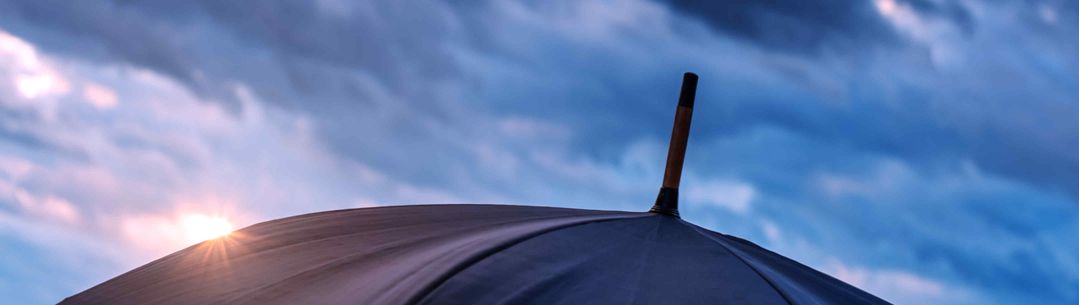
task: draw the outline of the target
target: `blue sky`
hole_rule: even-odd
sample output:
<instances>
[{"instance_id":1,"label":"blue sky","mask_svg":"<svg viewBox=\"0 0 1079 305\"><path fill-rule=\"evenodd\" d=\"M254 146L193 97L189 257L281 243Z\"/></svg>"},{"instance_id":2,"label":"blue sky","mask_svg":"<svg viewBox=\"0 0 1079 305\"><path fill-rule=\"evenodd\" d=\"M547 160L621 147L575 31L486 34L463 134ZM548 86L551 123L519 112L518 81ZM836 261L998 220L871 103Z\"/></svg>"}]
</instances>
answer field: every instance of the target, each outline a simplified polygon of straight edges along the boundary
<instances>
[{"instance_id":1,"label":"blue sky","mask_svg":"<svg viewBox=\"0 0 1079 305\"><path fill-rule=\"evenodd\" d=\"M694 71L702 76L682 187L683 216L692 222L759 243L898 304L1079 304L1079 47L1079 1L834 0L808 4L801 1L446 1L315 1L179 1L175 3L124 1L0 1L0 295L13 304L49 304L194 242L191 228L207 217L225 218L236 228L275 218L323 210L407 203L508 203L646 211L658 190L681 72Z\"/></svg>"}]
</instances>

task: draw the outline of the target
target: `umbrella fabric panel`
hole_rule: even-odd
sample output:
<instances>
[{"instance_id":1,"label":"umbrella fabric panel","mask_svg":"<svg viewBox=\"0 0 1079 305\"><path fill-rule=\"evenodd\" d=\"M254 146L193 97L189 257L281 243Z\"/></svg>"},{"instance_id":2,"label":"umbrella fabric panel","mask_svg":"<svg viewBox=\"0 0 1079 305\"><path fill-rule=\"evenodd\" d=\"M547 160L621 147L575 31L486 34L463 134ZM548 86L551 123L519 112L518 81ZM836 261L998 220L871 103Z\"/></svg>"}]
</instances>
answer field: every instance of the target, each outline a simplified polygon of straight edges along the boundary
<instances>
[{"instance_id":1,"label":"umbrella fabric panel","mask_svg":"<svg viewBox=\"0 0 1079 305\"><path fill-rule=\"evenodd\" d=\"M650 217L599 222L570 227L536 236L492 255L454 275L432 292L420 303L430 305L469 304L771 304L788 304L781 295L764 279L728 250L677 218L657 215Z\"/></svg>"},{"instance_id":2,"label":"umbrella fabric panel","mask_svg":"<svg viewBox=\"0 0 1079 305\"><path fill-rule=\"evenodd\" d=\"M793 304L804 305L850 304L891 304L886 301L837 279L790 259L763 248L753 243L740 238L711 231L694 226L698 231L708 235L718 243L729 249L758 271L782 292Z\"/></svg>"},{"instance_id":3,"label":"umbrella fabric panel","mask_svg":"<svg viewBox=\"0 0 1079 305\"><path fill-rule=\"evenodd\" d=\"M651 214L513 206L466 205L444 205L440 206L406 206L335 211L297 216L254 225L236 232L225 238L203 242L150 263L64 300L61 304L411 304L446 276L501 247L553 229L601 220L646 216Z\"/></svg>"}]
</instances>

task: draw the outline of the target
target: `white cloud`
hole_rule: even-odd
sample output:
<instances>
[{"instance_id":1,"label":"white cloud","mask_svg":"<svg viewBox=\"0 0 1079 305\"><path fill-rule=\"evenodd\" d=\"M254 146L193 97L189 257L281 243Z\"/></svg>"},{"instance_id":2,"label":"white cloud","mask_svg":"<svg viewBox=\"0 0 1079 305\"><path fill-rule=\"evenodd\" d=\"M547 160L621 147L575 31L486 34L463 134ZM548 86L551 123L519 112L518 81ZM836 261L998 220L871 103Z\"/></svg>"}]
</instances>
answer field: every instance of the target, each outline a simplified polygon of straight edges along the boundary
<instances>
[{"instance_id":1,"label":"white cloud","mask_svg":"<svg viewBox=\"0 0 1079 305\"><path fill-rule=\"evenodd\" d=\"M36 167L30 162L20 158L16 158L8 156L0 155L0 171L10 179L13 180L17 180L31 172Z\"/></svg>"},{"instance_id":2,"label":"white cloud","mask_svg":"<svg viewBox=\"0 0 1079 305\"><path fill-rule=\"evenodd\" d=\"M751 205L757 194L757 190L751 185L747 183L735 181L717 181L713 180L699 183L687 182L685 186L681 188L685 193L685 200L692 204L698 204L714 206L724 208L739 214L744 214L750 210Z\"/></svg>"},{"instance_id":3,"label":"white cloud","mask_svg":"<svg viewBox=\"0 0 1079 305\"><path fill-rule=\"evenodd\" d=\"M908 4L896 2L895 0L876 0L875 5L879 13L887 20L910 37L928 46L933 63L940 67L954 66L961 63L965 58L960 42L964 37L956 26L947 20L925 17Z\"/></svg>"},{"instance_id":4,"label":"white cloud","mask_svg":"<svg viewBox=\"0 0 1079 305\"><path fill-rule=\"evenodd\" d=\"M36 49L25 41L6 32L0 31L0 64L14 75L13 84L22 98L31 99L36 98L47 94L64 93L68 90L68 82L44 61L40 59Z\"/></svg>"},{"instance_id":5,"label":"white cloud","mask_svg":"<svg viewBox=\"0 0 1079 305\"><path fill-rule=\"evenodd\" d=\"M771 221L767 220L761 220L760 225L761 225L761 229L770 243L775 244L779 243L782 238L782 232L778 225Z\"/></svg>"},{"instance_id":6,"label":"white cloud","mask_svg":"<svg viewBox=\"0 0 1079 305\"><path fill-rule=\"evenodd\" d=\"M14 193L14 197L23 210L31 214L40 215L46 219L59 221L67 223L75 223L79 221L81 216L77 208L65 199L50 195L38 196L32 194L24 190L15 189Z\"/></svg>"},{"instance_id":7,"label":"white cloud","mask_svg":"<svg viewBox=\"0 0 1079 305\"><path fill-rule=\"evenodd\" d=\"M905 270L881 269L873 269L845 264L836 259L830 259L821 271L829 274L847 283L860 288L896 304L978 304L976 295L967 289L922 276Z\"/></svg>"},{"instance_id":8,"label":"white cloud","mask_svg":"<svg viewBox=\"0 0 1079 305\"><path fill-rule=\"evenodd\" d=\"M1049 24L1056 24L1058 21L1058 15L1057 10L1050 5L1045 3L1039 5L1038 10L1039 15L1042 19L1044 21Z\"/></svg>"},{"instance_id":9,"label":"white cloud","mask_svg":"<svg viewBox=\"0 0 1079 305\"><path fill-rule=\"evenodd\" d=\"M540 140L565 140L571 133L568 127L548 122L522 117L509 117L500 120L497 124L500 131L511 137Z\"/></svg>"},{"instance_id":10,"label":"white cloud","mask_svg":"<svg viewBox=\"0 0 1079 305\"><path fill-rule=\"evenodd\" d=\"M820 173L815 176L813 181L818 189L831 199L836 199L853 196L865 197L894 195L899 192L905 191L907 186L918 178L910 167L902 161L889 159L876 164L869 177L859 176L851 176L834 173Z\"/></svg>"},{"instance_id":11,"label":"white cloud","mask_svg":"<svg viewBox=\"0 0 1079 305\"><path fill-rule=\"evenodd\" d=\"M12 202L16 210L40 222L54 222L66 225L76 224L81 220L82 216L78 208L64 198L49 194L35 194L18 185L18 178L26 173L13 173L4 168L0 168L0 172L10 176L6 178L0 175L0 203L8 201ZM15 171L29 172L29 170L21 167L15 167Z\"/></svg>"},{"instance_id":12,"label":"white cloud","mask_svg":"<svg viewBox=\"0 0 1079 305\"><path fill-rule=\"evenodd\" d=\"M18 98L0 98L0 105L5 104L12 106L38 108L42 116L48 119L55 119L55 101L47 98L65 94L70 90L70 81L63 76L47 59L42 58L34 47L25 41L4 31L0 30L0 88L13 88L14 92L10 95Z\"/></svg>"},{"instance_id":13,"label":"white cloud","mask_svg":"<svg viewBox=\"0 0 1079 305\"><path fill-rule=\"evenodd\" d=\"M32 99L51 94L65 93L70 89L67 81L59 77L55 74L44 72L33 74L22 74L16 76L15 85L21 95L27 99Z\"/></svg>"},{"instance_id":14,"label":"white cloud","mask_svg":"<svg viewBox=\"0 0 1079 305\"><path fill-rule=\"evenodd\" d=\"M93 83L84 84L82 93L85 100L94 107L101 109L109 109L115 107L118 103L117 97L114 91L101 85Z\"/></svg>"}]
</instances>

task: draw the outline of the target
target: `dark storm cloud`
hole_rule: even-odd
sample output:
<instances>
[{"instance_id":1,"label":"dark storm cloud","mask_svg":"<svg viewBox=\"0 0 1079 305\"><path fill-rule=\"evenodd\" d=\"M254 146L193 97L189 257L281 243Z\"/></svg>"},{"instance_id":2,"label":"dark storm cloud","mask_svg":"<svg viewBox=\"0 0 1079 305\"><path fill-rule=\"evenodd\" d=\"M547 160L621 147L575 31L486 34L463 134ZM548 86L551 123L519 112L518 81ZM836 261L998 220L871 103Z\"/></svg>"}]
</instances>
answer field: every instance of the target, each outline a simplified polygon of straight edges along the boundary
<instances>
[{"instance_id":1,"label":"dark storm cloud","mask_svg":"<svg viewBox=\"0 0 1079 305\"><path fill-rule=\"evenodd\" d=\"M194 63L173 31L159 23L154 22L153 18L128 10L118 9L113 2L87 2L73 3L45 0L47 1L8 1L0 2L0 10L7 21L4 25L18 29L21 25L11 21L22 20L36 28L24 30L42 31L49 33L64 33L61 37L46 35L40 43L48 47L81 57L100 58L146 67L186 82L193 82L195 78L191 69Z\"/></svg>"},{"instance_id":2,"label":"dark storm cloud","mask_svg":"<svg viewBox=\"0 0 1079 305\"><path fill-rule=\"evenodd\" d=\"M25 25L35 25L35 31L46 30L40 38L42 47L82 57L97 57L152 69L182 81L197 92L216 96L227 102L232 98L228 89L220 86L231 79L255 79L275 96L286 97L270 100L291 102L314 92L341 89L349 86L342 73L309 72L308 65L333 66L338 71L352 69L372 74L397 94L417 94L404 100L427 98L422 91L407 87L413 78L439 79L453 72L443 45L451 27L446 10L436 5L424 5L405 1L372 3L360 8L341 1L339 7L308 2L185 1L168 3L148 1L85 2L69 5L62 1L13 1L0 4L9 27L17 29ZM285 75L284 84L267 81L249 74L253 60L242 58L253 54L283 68ZM412 63L409 69L401 69L400 62ZM300 91L298 96L281 88ZM318 78L338 80L325 83ZM219 62L219 58L229 58L229 62ZM222 45L204 45L209 42Z\"/></svg>"},{"instance_id":3,"label":"dark storm cloud","mask_svg":"<svg viewBox=\"0 0 1079 305\"><path fill-rule=\"evenodd\" d=\"M976 25L969 11L958 2L954 1L913 0L897 0L897 3L904 4L909 6L919 13L931 16L940 17L954 24L965 33L970 34L975 30Z\"/></svg>"},{"instance_id":4,"label":"dark storm cloud","mask_svg":"<svg viewBox=\"0 0 1079 305\"><path fill-rule=\"evenodd\" d=\"M698 18L718 31L757 43L765 47L794 53L815 54L825 51L850 54L857 54L858 50L880 47L898 47L906 43L905 39L878 11L873 1L859 0L838 0L816 1L779 0L753 1L749 0L719 1L669 0L669 5L687 15ZM922 0L896 0L899 5L907 5L920 13L942 17L968 33L973 31L975 26L969 12L957 3Z\"/></svg>"},{"instance_id":5,"label":"dark storm cloud","mask_svg":"<svg viewBox=\"0 0 1079 305\"><path fill-rule=\"evenodd\" d=\"M873 5L873 1L855 0L803 1L791 0L777 0L755 1L748 0L716 1L671 0L671 6L690 16L698 17L717 30L773 48L799 53L815 53L828 49L839 49L845 51L859 48L894 45L900 43L901 39L892 26L880 17Z\"/></svg>"}]
</instances>

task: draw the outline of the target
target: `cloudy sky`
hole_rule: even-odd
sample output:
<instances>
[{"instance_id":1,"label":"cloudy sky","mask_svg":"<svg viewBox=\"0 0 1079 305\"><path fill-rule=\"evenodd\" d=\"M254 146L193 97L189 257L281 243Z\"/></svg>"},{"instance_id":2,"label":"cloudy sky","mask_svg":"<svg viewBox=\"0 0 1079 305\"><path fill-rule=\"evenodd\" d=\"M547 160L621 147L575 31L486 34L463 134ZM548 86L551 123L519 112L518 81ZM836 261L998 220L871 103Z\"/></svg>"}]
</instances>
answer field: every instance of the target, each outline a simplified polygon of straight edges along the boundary
<instances>
[{"instance_id":1,"label":"cloudy sky","mask_svg":"<svg viewBox=\"0 0 1079 305\"><path fill-rule=\"evenodd\" d=\"M231 225L234 229L270 219L322 210L413 203L513 203L601 209L647 210L658 189L682 71L696 71L701 80L682 188L684 218L711 229L747 238L898 304L1077 304L1079 295L1079 1L832 0L809 3L802 1L375 1L80 1L4 0L0 2L0 295L11 304L49 304L204 238L199 228Z\"/></svg>"}]
</instances>

